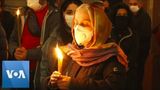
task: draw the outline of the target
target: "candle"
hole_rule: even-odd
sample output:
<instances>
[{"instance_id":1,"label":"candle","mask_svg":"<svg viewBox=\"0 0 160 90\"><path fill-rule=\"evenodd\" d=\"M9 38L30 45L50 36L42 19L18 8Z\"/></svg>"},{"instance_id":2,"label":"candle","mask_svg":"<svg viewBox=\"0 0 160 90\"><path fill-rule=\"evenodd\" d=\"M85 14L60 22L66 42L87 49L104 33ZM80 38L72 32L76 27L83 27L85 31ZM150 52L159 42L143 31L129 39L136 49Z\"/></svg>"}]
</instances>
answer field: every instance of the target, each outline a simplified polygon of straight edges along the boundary
<instances>
[{"instance_id":1,"label":"candle","mask_svg":"<svg viewBox=\"0 0 160 90\"><path fill-rule=\"evenodd\" d=\"M20 47L21 45L21 32L20 19L20 10L18 8L16 12L17 18L17 25L18 35L17 33L18 37L18 43Z\"/></svg>"},{"instance_id":2,"label":"candle","mask_svg":"<svg viewBox=\"0 0 160 90\"><path fill-rule=\"evenodd\" d=\"M63 57L62 52L58 46L58 43L56 47L57 48L55 48L58 60L58 72L60 72L61 74L62 68Z\"/></svg>"},{"instance_id":3,"label":"candle","mask_svg":"<svg viewBox=\"0 0 160 90\"><path fill-rule=\"evenodd\" d=\"M17 9L16 14L18 17L20 15L20 11L21 10Z\"/></svg>"}]
</instances>

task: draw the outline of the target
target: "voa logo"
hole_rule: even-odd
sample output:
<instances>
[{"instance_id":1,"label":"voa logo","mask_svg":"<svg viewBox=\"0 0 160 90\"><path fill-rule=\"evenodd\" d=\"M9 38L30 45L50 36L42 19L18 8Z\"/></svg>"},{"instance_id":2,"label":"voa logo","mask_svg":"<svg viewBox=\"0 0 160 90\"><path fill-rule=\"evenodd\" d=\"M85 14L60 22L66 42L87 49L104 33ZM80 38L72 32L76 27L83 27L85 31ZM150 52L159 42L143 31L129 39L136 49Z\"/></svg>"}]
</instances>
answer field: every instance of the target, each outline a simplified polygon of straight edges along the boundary
<instances>
[{"instance_id":1,"label":"voa logo","mask_svg":"<svg viewBox=\"0 0 160 90\"><path fill-rule=\"evenodd\" d=\"M16 71L14 70L6 70L6 71L8 78L12 79L14 76L14 78L18 78L21 79L19 78L25 79L26 77L23 70Z\"/></svg>"},{"instance_id":2,"label":"voa logo","mask_svg":"<svg viewBox=\"0 0 160 90\"><path fill-rule=\"evenodd\" d=\"M29 88L29 61L2 61L2 88Z\"/></svg>"}]
</instances>

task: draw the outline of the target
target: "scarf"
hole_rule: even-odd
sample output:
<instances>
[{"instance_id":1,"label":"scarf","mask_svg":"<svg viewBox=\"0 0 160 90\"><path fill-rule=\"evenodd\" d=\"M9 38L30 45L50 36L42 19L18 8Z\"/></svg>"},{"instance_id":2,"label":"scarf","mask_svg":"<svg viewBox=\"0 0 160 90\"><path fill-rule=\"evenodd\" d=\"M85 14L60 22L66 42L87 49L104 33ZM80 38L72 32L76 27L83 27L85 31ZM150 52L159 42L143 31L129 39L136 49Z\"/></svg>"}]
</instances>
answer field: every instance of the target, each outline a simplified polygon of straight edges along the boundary
<instances>
[{"instance_id":1,"label":"scarf","mask_svg":"<svg viewBox=\"0 0 160 90\"><path fill-rule=\"evenodd\" d=\"M82 49L78 49L72 45L70 44L68 44L67 48L69 49L65 50L63 47L63 51L72 58L73 62L74 61L81 66L86 67L101 63L110 59L111 57L116 56L119 63L121 63L127 70L128 66L127 57L122 50L117 44L113 43L108 43L101 46L101 47L97 49L97 48Z\"/></svg>"}]
</instances>

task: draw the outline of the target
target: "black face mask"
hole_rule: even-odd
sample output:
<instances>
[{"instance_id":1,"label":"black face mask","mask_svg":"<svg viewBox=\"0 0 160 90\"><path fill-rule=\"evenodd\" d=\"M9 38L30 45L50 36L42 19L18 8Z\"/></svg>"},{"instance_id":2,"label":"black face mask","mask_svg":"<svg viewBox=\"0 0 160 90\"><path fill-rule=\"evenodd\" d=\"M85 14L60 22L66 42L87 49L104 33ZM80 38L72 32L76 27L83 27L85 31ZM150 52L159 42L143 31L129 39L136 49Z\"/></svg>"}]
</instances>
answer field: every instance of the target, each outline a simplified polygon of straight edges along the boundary
<instances>
[{"instance_id":1,"label":"black face mask","mask_svg":"<svg viewBox=\"0 0 160 90\"><path fill-rule=\"evenodd\" d=\"M115 28L120 29L124 29L128 28L129 19L128 21L129 18L126 16L116 16L115 19Z\"/></svg>"}]
</instances>

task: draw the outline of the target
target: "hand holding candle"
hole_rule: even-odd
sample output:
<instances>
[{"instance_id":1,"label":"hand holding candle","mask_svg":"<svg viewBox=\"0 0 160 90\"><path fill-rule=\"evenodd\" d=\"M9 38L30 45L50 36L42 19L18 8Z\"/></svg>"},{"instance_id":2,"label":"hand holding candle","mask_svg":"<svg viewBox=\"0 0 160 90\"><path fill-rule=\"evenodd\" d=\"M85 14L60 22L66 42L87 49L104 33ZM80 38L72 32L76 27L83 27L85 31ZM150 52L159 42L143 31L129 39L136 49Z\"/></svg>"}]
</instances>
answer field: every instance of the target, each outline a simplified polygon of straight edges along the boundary
<instances>
[{"instance_id":1,"label":"hand holding candle","mask_svg":"<svg viewBox=\"0 0 160 90\"><path fill-rule=\"evenodd\" d=\"M61 74L62 68L63 57L62 52L58 46L57 44L56 48L55 48L58 59L58 72L60 72Z\"/></svg>"},{"instance_id":2,"label":"hand holding candle","mask_svg":"<svg viewBox=\"0 0 160 90\"><path fill-rule=\"evenodd\" d=\"M63 90L68 90L69 85L71 80L71 77L65 76L61 74L62 72L62 66L63 60L63 56L62 52L58 46L58 43L55 49L57 55L58 61L58 71L54 71L50 77L50 80L48 84L50 87L51 85L53 89L54 88L56 90L58 89Z\"/></svg>"},{"instance_id":3,"label":"hand holding candle","mask_svg":"<svg viewBox=\"0 0 160 90\"><path fill-rule=\"evenodd\" d=\"M49 85L52 84L52 85L56 83L58 79L62 78L61 77L61 73L62 67L63 56L61 51L59 47L58 48L58 44L57 43L55 50L56 56L57 54L58 62L58 71L54 71L51 76L50 78Z\"/></svg>"}]
</instances>

